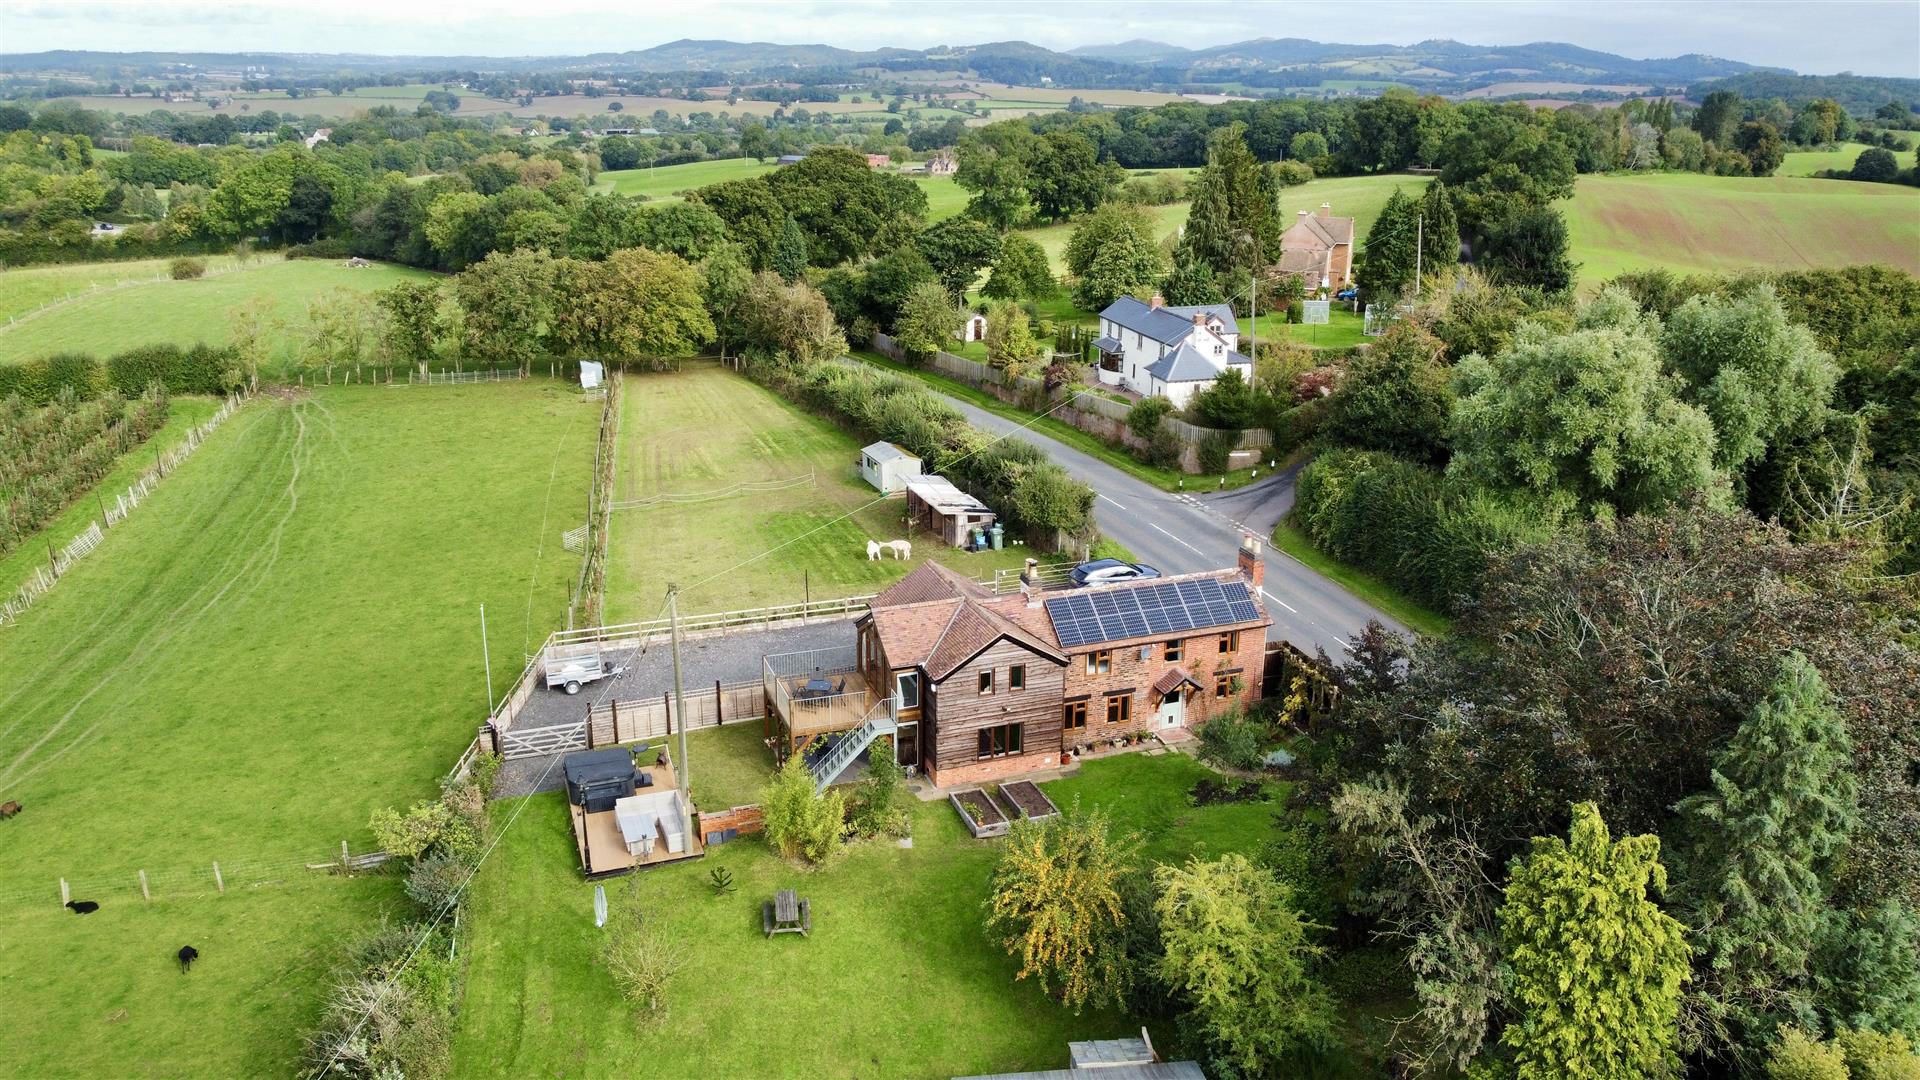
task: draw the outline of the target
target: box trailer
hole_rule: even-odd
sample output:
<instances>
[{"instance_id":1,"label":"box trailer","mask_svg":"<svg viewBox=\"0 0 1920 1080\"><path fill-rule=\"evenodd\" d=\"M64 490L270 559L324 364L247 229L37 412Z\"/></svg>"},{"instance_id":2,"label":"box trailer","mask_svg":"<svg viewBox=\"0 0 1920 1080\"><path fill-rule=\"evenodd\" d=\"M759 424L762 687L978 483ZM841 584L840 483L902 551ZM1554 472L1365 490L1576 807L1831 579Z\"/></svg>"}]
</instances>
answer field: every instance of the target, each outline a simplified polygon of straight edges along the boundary
<instances>
[{"instance_id":1,"label":"box trailer","mask_svg":"<svg viewBox=\"0 0 1920 1080\"><path fill-rule=\"evenodd\" d=\"M625 671L603 657L597 645L579 646L554 646L543 661L547 688L563 688L567 694L577 694L583 685L607 678L617 677Z\"/></svg>"}]
</instances>

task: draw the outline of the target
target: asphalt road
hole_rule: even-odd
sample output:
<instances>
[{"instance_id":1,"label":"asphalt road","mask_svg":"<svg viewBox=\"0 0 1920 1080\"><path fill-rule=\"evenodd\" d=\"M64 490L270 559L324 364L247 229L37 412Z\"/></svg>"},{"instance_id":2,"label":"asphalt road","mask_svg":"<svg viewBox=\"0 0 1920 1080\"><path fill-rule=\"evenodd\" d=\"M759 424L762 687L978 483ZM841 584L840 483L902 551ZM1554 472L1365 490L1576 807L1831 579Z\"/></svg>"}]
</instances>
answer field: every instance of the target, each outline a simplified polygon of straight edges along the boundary
<instances>
[{"instance_id":1,"label":"asphalt road","mask_svg":"<svg viewBox=\"0 0 1920 1080\"><path fill-rule=\"evenodd\" d=\"M1241 535L1249 531L1265 540L1293 502L1296 467L1237 490L1206 495L1167 493L1099 459L963 401L942 395L977 427L998 434L1015 431L1096 491L1095 518L1104 534L1129 548L1138 560L1172 575L1234 566ZM1320 574L1268 544L1265 553L1264 593L1268 612L1273 619L1268 638L1288 641L1310 654L1320 647L1336 658L1342 656L1346 642L1372 619L1405 634L1407 628Z\"/></svg>"}]
</instances>

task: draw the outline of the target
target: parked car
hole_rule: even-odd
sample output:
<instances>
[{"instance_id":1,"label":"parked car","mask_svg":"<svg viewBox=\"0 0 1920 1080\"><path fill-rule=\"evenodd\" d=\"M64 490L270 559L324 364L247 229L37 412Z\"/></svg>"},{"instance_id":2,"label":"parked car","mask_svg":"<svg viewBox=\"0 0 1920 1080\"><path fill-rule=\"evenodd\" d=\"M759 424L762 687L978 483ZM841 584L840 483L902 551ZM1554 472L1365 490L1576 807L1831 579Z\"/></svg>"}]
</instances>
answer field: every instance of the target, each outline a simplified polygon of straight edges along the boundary
<instances>
[{"instance_id":1,"label":"parked car","mask_svg":"<svg viewBox=\"0 0 1920 1080\"><path fill-rule=\"evenodd\" d=\"M1161 571L1146 564L1125 562L1111 557L1087 562L1073 568L1069 573L1069 579L1074 588L1161 577Z\"/></svg>"}]
</instances>

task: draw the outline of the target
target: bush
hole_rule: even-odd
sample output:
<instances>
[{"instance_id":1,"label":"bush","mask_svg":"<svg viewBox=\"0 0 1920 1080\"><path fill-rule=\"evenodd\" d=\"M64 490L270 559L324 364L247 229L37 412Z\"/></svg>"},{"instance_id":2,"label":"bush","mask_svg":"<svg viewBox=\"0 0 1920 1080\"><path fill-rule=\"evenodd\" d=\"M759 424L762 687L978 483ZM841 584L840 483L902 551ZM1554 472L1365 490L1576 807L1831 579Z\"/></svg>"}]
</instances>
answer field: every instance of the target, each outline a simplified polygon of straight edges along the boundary
<instances>
[{"instance_id":1,"label":"bush","mask_svg":"<svg viewBox=\"0 0 1920 1080\"><path fill-rule=\"evenodd\" d=\"M1231 454L1239 445L1240 432L1232 430L1214 430L1203 436L1197 448L1197 456L1200 473L1219 474L1228 471L1231 461Z\"/></svg>"},{"instance_id":2,"label":"bush","mask_svg":"<svg viewBox=\"0 0 1920 1080\"><path fill-rule=\"evenodd\" d=\"M355 254L351 241L345 238L327 238L304 244L292 245L284 249L283 254L288 259L345 259Z\"/></svg>"},{"instance_id":3,"label":"bush","mask_svg":"<svg viewBox=\"0 0 1920 1080\"><path fill-rule=\"evenodd\" d=\"M1351 950L1336 957L1325 966L1323 977L1328 989L1345 1004L1360 1005L1391 1000L1410 994L1413 980L1404 955L1399 950L1383 945L1369 945Z\"/></svg>"},{"instance_id":4,"label":"bush","mask_svg":"<svg viewBox=\"0 0 1920 1080\"><path fill-rule=\"evenodd\" d=\"M1144 453L1146 461L1154 466L1171 469L1179 467L1184 450L1184 444L1180 437L1169 427L1161 424L1148 440Z\"/></svg>"},{"instance_id":5,"label":"bush","mask_svg":"<svg viewBox=\"0 0 1920 1080\"><path fill-rule=\"evenodd\" d=\"M1273 168L1273 173L1280 186L1285 187L1295 186L1307 183L1315 178L1314 169L1303 161L1288 160L1277 163Z\"/></svg>"},{"instance_id":6,"label":"bush","mask_svg":"<svg viewBox=\"0 0 1920 1080\"><path fill-rule=\"evenodd\" d=\"M405 888L408 895L429 916L440 915L460 896L460 890L467 880L470 872L468 865L446 854L438 853L418 859L410 869Z\"/></svg>"},{"instance_id":7,"label":"bush","mask_svg":"<svg viewBox=\"0 0 1920 1080\"><path fill-rule=\"evenodd\" d=\"M601 951L601 962L615 984L634 1007L636 1023L641 1024L664 1018L667 1006L666 993L673 978L685 965L689 956L688 948L651 923L643 922L636 909L622 913L611 921Z\"/></svg>"},{"instance_id":8,"label":"bush","mask_svg":"<svg viewBox=\"0 0 1920 1080\"><path fill-rule=\"evenodd\" d=\"M1221 767L1244 771L1256 770L1261 766L1267 734L1265 725L1236 708L1231 708L1200 726L1198 755L1201 760Z\"/></svg>"},{"instance_id":9,"label":"bush","mask_svg":"<svg viewBox=\"0 0 1920 1080\"><path fill-rule=\"evenodd\" d=\"M868 774L855 791L848 813L848 819L855 834L864 838L882 835L903 835L908 822L907 810L900 803L904 776L890 739L875 742L868 755Z\"/></svg>"},{"instance_id":10,"label":"bush","mask_svg":"<svg viewBox=\"0 0 1920 1080\"><path fill-rule=\"evenodd\" d=\"M1174 412L1174 406L1166 398L1155 396L1146 399L1134 405L1128 415L1127 424L1129 431L1138 438L1145 440L1150 439L1161 427L1161 420Z\"/></svg>"},{"instance_id":11,"label":"bush","mask_svg":"<svg viewBox=\"0 0 1920 1080\"><path fill-rule=\"evenodd\" d=\"M770 844L786 858L802 858L811 863L822 863L837 850L845 830L845 798L840 791L817 792L814 779L800 754L790 755L764 790L761 799L765 833Z\"/></svg>"},{"instance_id":12,"label":"bush","mask_svg":"<svg viewBox=\"0 0 1920 1080\"><path fill-rule=\"evenodd\" d=\"M199 258L183 257L172 260L169 266L169 272L172 279L177 280L192 280L201 278L205 275L207 268L205 260Z\"/></svg>"}]
</instances>

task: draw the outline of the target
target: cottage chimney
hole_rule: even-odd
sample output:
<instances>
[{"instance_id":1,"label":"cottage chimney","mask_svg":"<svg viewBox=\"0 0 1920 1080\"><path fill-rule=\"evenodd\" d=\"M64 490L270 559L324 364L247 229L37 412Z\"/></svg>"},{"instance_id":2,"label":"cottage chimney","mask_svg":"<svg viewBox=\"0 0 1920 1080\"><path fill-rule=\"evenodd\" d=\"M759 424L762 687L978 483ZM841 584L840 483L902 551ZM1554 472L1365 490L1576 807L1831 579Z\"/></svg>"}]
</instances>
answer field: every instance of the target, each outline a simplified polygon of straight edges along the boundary
<instances>
[{"instance_id":1,"label":"cottage chimney","mask_svg":"<svg viewBox=\"0 0 1920 1080\"><path fill-rule=\"evenodd\" d=\"M1303 209L1296 212L1296 218L1299 220L1309 217L1309 211Z\"/></svg>"},{"instance_id":2,"label":"cottage chimney","mask_svg":"<svg viewBox=\"0 0 1920 1080\"><path fill-rule=\"evenodd\" d=\"M1029 556L1025 561L1025 565L1021 575L1021 591L1028 608L1037 608L1040 604L1040 595L1041 587L1038 580L1038 560Z\"/></svg>"},{"instance_id":3,"label":"cottage chimney","mask_svg":"<svg viewBox=\"0 0 1920 1080\"><path fill-rule=\"evenodd\" d=\"M1195 313L1192 318L1194 326L1204 328L1206 324L1206 318L1204 313Z\"/></svg>"},{"instance_id":4,"label":"cottage chimney","mask_svg":"<svg viewBox=\"0 0 1920 1080\"><path fill-rule=\"evenodd\" d=\"M1237 553L1237 568L1241 575L1247 579L1253 588L1257 590L1262 587L1264 578L1264 564L1262 558L1262 543L1258 537L1248 534L1243 539Z\"/></svg>"},{"instance_id":5,"label":"cottage chimney","mask_svg":"<svg viewBox=\"0 0 1920 1080\"><path fill-rule=\"evenodd\" d=\"M1164 297L1160 293L1156 292L1151 297L1149 303L1151 309L1159 309L1165 305Z\"/></svg>"},{"instance_id":6,"label":"cottage chimney","mask_svg":"<svg viewBox=\"0 0 1920 1080\"><path fill-rule=\"evenodd\" d=\"M1318 209L1317 216L1322 219L1329 219L1331 210L1330 203L1322 203Z\"/></svg>"}]
</instances>

